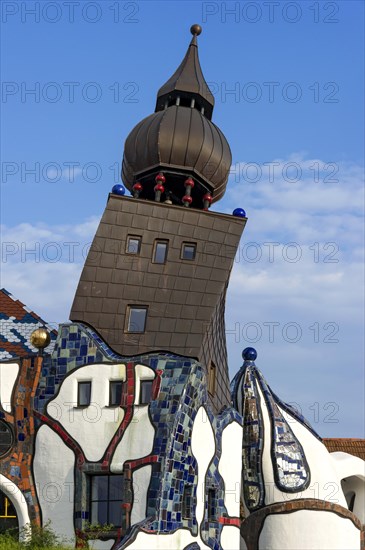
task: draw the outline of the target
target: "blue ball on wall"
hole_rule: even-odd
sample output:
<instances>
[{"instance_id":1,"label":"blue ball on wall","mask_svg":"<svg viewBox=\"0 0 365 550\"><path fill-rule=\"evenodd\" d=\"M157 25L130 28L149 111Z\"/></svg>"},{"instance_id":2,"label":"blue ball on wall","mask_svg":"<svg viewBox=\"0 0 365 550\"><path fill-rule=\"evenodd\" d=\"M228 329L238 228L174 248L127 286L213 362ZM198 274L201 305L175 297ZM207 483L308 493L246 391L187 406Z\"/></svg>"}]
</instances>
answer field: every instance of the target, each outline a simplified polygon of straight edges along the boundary
<instances>
[{"instance_id":1,"label":"blue ball on wall","mask_svg":"<svg viewBox=\"0 0 365 550\"><path fill-rule=\"evenodd\" d=\"M121 184L115 184L112 189L112 193L115 194L123 196L125 195L125 187Z\"/></svg>"},{"instance_id":2,"label":"blue ball on wall","mask_svg":"<svg viewBox=\"0 0 365 550\"><path fill-rule=\"evenodd\" d=\"M242 217L246 217L246 213L244 209L242 208L237 208L232 212L233 216Z\"/></svg>"},{"instance_id":3,"label":"blue ball on wall","mask_svg":"<svg viewBox=\"0 0 365 550\"><path fill-rule=\"evenodd\" d=\"M255 360L257 357L257 352L254 348L250 347L248 347L244 349L242 353L242 356L245 361L255 361Z\"/></svg>"}]
</instances>

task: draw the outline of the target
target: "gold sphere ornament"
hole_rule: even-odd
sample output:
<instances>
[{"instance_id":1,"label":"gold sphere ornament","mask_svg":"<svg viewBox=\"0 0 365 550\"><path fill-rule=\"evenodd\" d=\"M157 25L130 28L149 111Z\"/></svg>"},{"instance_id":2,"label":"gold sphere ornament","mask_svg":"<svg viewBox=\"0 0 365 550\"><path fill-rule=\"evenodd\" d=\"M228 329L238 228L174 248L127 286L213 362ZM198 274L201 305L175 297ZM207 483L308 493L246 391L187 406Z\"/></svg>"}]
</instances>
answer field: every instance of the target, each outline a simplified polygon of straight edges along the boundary
<instances>
[{"instance_id":1,"label":"gold sphere ornament","mask_svg":"<svg viewBox=\"0 0 365 550\"><path fill-rule=\"evenodd\" d=\"M39 349L43 349L47 347L50 343L51 340L49 331L46 329L42 327L42 328L35 329L30 336L30 341L32 345L33 346Z\"/></svg>"},{"instance_id":2,"label":"gold sphere ornament","mask_svg":"<svg viewBox=\"0 0 365 550\"><path fill-rule=\"evenodd\" d=\"M196 36L200 35L202 31L202 27L198 24L195 24L191 26L190 31L192 35Z\"/></svg>"}]
</instances>

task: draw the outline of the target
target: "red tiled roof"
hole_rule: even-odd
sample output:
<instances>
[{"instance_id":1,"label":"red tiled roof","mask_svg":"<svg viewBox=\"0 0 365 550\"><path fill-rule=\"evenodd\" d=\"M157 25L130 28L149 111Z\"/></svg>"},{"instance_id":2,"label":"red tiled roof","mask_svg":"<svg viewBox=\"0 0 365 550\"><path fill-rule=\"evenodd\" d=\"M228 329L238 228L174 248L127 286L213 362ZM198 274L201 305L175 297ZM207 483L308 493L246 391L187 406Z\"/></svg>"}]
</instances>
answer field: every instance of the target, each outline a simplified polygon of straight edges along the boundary
<instances>
[{"instance_id":1,"label":"red tiled roof","mask_svg":"<svg viewBox=\"0 0 365 550\"><path fill-rule=\"evenodd\" d=\"M323 438L323 443L326 447L329 452L339 452L339 451L347 453L365 460L365 439L353 438Z\"/></svg>"}]
</instances>

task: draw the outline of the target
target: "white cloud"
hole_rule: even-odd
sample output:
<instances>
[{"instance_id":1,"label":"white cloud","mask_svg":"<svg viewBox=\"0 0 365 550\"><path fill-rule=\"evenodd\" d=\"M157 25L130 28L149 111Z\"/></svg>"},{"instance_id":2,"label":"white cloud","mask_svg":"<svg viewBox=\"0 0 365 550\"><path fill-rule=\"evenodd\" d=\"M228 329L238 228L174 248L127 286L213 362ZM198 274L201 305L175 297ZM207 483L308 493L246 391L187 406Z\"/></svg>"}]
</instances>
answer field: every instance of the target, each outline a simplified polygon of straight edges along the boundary
<instances>
[{"instance_id":1,"label":"white cloud","mask_svg":"<svg viewBox=\"0 0 365 550\"><path fill-rule=\"evenodd\" d=\"M318 159L306 159L298 153L285 160L279 159L271 182L269 169L262 165L255 171L262 175L256 183L244 182L241 176L247 169L247 163L243 162L233 167L241 174L238 182L235 174L231 175L227 193L222 203L227 213L240 206L246 209L248 220L234 266L228 293L226 315L227 339L231 372L235 372L240 364L240 351L247 346L255 346L259 354L257 363L279 395L302 404L303 413L312 421L314 408L320 408L317 428L321 434L347 437L363 436L364 426L362 412L364 401L363 342L363 298L364 280L363 257L363 169L355 164L336 163L338 183L327 183L323 181L331 171L322 169L326 164ZM295 161L301 168L301 178L296 182L287 182L283 176L284 167ZM329 422L325 412L329 402L335 402L339 409L335 422ZM318 182L314 181L314 173L310 166L322 166Z\"/></svg>"},{"instance_id":2,"label":"white cloud","mask_svg":"<svg viewBox=\"0 0 365 550\"><path fill-rule=\"evenodd\" d=\"M47 226L43 224L35 224L23 223L13 227L2 226L2 286L53 325L67 321L73 298L89 246L94 236L99 220L96 216L78 224L68 225Z\"/></svg>"}]
</instances>

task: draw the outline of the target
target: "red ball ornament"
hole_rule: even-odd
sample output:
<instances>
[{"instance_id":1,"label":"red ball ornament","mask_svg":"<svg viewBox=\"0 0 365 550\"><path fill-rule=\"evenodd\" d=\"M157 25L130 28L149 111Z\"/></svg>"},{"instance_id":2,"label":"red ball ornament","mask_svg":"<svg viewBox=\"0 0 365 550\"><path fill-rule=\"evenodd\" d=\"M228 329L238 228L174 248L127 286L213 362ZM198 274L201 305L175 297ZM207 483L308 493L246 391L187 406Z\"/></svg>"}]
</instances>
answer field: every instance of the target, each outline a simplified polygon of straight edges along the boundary
<instances>
[{"instance_id":1,"label":"red ball ornament","mask_svg":"<svg viewBox=\"0 0 365 550\"><path fill-rule=\"evenodd\" d=\"M161 173L162 174L158 174L155 179L156 182L160 182L165 183L166 180L164 175Z\"/></svg>"},{"instance_id":2,"label":"red ball ornament","mask_svg":"<svg viewBox=\"0 0 365 550\"><path fill-rule=\"evenodd\" d=\"M185 202L191 204L193 200L191 196L185 195L182 200L183 200L184 204Z\"/></svg>"},{"instance_id":3,"label":"red ball ornament","mask_svg":"<svg viewBox=\"0 0 365 550\"><path fill-rule=\"evenodd\" d=\"M165 189L164 190L164 186L162 184L158 183L154 188L154 189L155 192L160 191L162 193L163 193Z\"/></svg>"},{"instance_id":4,"label":"red ball ornament","mask_svg":"<svg viewBox=\"0 0 365 550\"><path fill-rule=\"evenodd\" d=\"M193 179L189 177L189 178L185 180L184 185L187 186L191 186L189 187L193 188L195 184L194 183Z\"/></svg>"},{"instance_id":5,"label":"red ball ornament","mask_svg":"<svg viewBox=\"0 0 365 550\"><path fill-rule=\"evenodd\" d=\"M140 182L136 182L133 186L133 190L136 191L141 191L143 188L142 184Z\"/></svg>"},{"instance_id":6,"label":"red ball ornament","mask_svg":"<svg viewBox=\"0 0 365 550\"><path fill-rule=\"evenodd\" d=\"M208 201L210 205L212 201L212 196L208 193L206 193L203 197L204 202L205 201Z\"/></svg>"}]
</instances>

